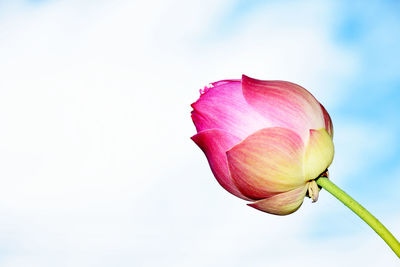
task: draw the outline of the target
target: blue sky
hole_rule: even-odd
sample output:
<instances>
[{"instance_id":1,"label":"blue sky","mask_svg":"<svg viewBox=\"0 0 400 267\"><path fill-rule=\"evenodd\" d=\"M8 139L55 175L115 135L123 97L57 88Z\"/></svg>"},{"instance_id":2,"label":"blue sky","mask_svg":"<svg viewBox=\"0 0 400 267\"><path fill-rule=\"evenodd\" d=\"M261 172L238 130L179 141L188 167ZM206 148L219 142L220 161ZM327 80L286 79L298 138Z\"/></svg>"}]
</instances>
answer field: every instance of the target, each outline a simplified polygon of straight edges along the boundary
<instances>
[{"instance_id":1,"label":"blue sky","mask_svg":"<svg viewBox=\"0 0 400 267\"><path fill-rule=\"evenodd\" d=\"M385 1L381 3L375 1L367 4L360 3L345 5L341 8L343 14L333 34L334 40L341 45L348 47L354 51L359 59L361 68L358 75L351 79L348 86L349 96L335 112L343 117L374 124L379 128L384 127L386 131L397 137L400 129L397 118L400 114L398 104L400 97L398 90L400 86L400 76L398 72L400 65L400 52L398 48L400 44L400 16L396 11L398 3L391 1ZM362 189L372 192L378 189L383 189L398 178L390 173L396 171L400 158L399 143L396 137L388 146L382 149L382 156L378 158L379 162L371 162L371 166L359 174L368 177L370 183ZM393 153L384 153L385 150L391 150ZM386 174L382 174L382 168Z\"/></svg>"},{"instance_id":2,"label":"blue sky","mask_svg":"<svg viewBox=\"0 0 400 267\"><path fill-rule=\"evenodd\" d=\"M295 266L307 266L324 262L324 266L376 265L394 266L397 262L394 255L363 222L326 192L322 192L319 201L313 205L307 198L299 211L290 216L278 217L259 212L246 206L244 202L228 194L215 182L204 156L189 138L196 132L190 118L190 104L198 98L198 89L213 81L229 78L239 78L242 73L261 79L281 79L298 83L311 91L325 106L334 120L336 156L330 170L332 180L367 207L399 237L400 231L399 197L400 177L399 107L400 95L400 18L397 1L234 1L190 1L170 0L151 3L126 1L0 1L0 125L0 164L2 183L0 196L0 266ZM334 260L324 261L327 256Z\"/></svg>"}]
</instances>

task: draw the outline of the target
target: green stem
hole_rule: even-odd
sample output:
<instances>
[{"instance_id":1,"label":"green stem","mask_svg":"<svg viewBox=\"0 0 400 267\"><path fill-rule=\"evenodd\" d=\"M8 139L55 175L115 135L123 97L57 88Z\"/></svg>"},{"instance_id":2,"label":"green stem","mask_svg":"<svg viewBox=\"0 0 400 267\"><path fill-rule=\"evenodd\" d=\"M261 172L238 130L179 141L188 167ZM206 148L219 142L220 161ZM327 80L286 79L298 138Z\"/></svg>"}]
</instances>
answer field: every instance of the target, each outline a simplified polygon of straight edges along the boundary
<instances>
[{"instance_id":1,"label":"green stem","mask_svg":"<svg viewBox=\"0 0 400 267\"><path fill-rule=\"evenodd\" d=\"M346 193L325 177L320 177L316 179L317 184L326 190L334 196L354 212L370 226L389 246L400 259L400 244L398 240L394 237L384 225L362 206Z\"/></svg>"}]
</instances>

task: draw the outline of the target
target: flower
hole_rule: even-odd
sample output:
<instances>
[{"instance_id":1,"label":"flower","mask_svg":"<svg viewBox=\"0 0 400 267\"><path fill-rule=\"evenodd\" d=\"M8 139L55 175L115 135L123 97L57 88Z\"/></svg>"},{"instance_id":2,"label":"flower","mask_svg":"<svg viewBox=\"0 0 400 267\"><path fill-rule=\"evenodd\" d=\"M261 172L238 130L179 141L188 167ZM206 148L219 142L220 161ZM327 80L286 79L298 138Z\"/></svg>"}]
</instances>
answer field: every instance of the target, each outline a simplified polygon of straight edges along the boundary
<instances>
[{"instance_id":1,"label":"flower","mask_svg":"<svg viewBox=\"0 0 400 267\"><path fill-rule=\"evenodd\" d=\"M205 153L213 173L220 185L234 195L245 200L252 201L248 205L265 212L280 215L290 214L297 210L303 202L305 196L311 197L313 202L317 201L319 189L315 179L322 175L327 175L326 171L333 159L334 152L332 123L329 115L325 109L307 90L296 84L284 81L266 81L254 79L243 75L241 80L224 80L212 83L200 91L201 96L192 106L192 119L198 133L191 138Z\"/></svg>"}]
</instances>

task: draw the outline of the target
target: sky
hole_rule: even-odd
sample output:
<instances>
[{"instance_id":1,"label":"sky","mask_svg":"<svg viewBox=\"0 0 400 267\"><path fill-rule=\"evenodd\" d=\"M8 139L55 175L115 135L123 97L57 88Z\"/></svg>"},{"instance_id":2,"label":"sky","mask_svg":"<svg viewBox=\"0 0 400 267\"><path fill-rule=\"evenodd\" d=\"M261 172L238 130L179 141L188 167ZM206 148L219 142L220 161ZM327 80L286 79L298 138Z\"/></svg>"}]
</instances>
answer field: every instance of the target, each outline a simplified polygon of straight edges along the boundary
<instances>
[{"instance_id":1,"label":"sky","mask_svg":"<svg viewBox=\"0 0 400 267\"><path fill-rule=\"evenodd\" d=\"M368 209L400 239L400 189L400 105L400 26L399 3L392 1L291 1L174 0L157 1L0 0L0 266L10 267L23 266L195 266L307 266L321 264L325 266L396 266L399 262L395 255L369 227L325 191L321 192L318 203L306 199L298 211L288 216L274 216L252 209L220 187L213 177L203 153L189 138L196 133L190 117L190 104L199 97L199 89L213 81L238 78L243 74L260 79L288 80L306 87L328 110L334 123L335 159L329 170L331 179Z\"/></svg>"}]
</instances>

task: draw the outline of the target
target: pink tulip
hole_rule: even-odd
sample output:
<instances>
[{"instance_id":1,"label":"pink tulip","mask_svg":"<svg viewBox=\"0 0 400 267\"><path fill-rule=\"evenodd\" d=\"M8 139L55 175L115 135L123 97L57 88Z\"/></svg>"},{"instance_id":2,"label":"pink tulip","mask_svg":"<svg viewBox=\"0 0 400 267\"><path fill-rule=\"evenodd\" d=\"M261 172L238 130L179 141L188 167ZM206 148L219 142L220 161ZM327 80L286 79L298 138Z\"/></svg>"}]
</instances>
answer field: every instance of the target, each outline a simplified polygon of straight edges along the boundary
<instances>
[{"instance_id":1,"label":"pink tulip","mask_svg":"<svg viewBox=\"0 0 400 267\"><path fill-rule=\"evenodd\" d=\"M202 149L207 158L213 173L220 185L235 196L252 202L249 206L272 214L283 215L289 214L297 210L301 205L306 195L317 201L319 188L314 180L324 173L333 160L334 148L332 140L333 134L332 123L329 115L323 106L305 89L298 85L284 81L267 81L257 80L243 75L241 80L224 80L213 83L201 91L201 97L193 104L192 118L198 133L191 138Z\"/></svg>"}]
</instances>

